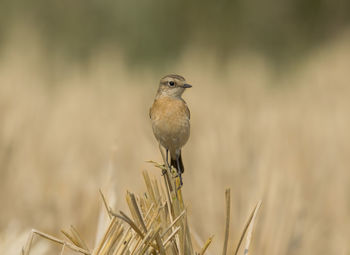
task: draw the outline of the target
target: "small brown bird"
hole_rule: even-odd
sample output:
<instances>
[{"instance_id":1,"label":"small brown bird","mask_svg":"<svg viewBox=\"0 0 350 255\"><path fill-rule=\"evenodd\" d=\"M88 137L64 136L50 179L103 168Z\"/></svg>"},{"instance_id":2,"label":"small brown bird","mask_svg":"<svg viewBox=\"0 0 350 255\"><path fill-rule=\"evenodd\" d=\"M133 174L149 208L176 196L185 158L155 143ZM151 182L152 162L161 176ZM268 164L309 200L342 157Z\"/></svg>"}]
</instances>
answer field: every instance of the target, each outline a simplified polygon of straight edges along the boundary
<instances>
[{"instance_id":1,"label":"small brown bird","mask_svg":"<svg viewBox=\"0 0 350 255\"><path fill-rule=\"evenodd\" d=\"M170 152L171 162L171 166L174 166L180 179L181 187L183 183L181 174L184 172L184 168L181 155L181 149L186 143L190 135L190 112L185 101L181 97L186 88L191 88L192 86L186 83L184 77L174 74L164 76L160 81L159 87L153 104L149 113L152 124L153 133L160 144L162 146L166 149L166 162L169 167L168 158L168 152Z\"/></svg>"}]
</instances>

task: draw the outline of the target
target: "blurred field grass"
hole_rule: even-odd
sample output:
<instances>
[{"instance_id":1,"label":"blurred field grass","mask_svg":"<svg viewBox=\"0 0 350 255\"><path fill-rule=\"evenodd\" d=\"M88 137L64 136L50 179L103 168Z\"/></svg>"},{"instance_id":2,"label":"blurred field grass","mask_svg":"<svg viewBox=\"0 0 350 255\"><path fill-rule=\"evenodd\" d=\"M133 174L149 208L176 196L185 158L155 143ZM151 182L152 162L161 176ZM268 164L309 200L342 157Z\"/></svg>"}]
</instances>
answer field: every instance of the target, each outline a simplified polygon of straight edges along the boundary
<instances>
[{"instance_id":1,"label":"blurred field grass","mask_svg":"<svg viewBox=\"0 0 350 255\"><path fill-rule=\"evenodd\" d=\"M184 94L191 111L191 137L183 152L185 170L183 191L188 205L190 222L203 240L214 233L215 237L211 250L212 255L222 243L224 220L224 187L232 188L232 240L235 244L248 214L259 199L263 200L254 238L252 254L346 254L350 252L348 238L350 234L350 173L350 111L349 95L350 37L348 33L313 51L293 67L279 74L271 67L266 59L248 52L236 56L224 66L217 67L215 53L193 47L188 49L170 71L182 74L194 86ZM0 224L0 254L18 254L31 227L57 236L60 229L75 224L90 245L94 240L100 203L98 189L113 191L116 196L115 207L125 209L124 195L127 189L137 192L143 191L141 169L154 169L143 161L150 159L161 161L161 157L149 123L148 110L153 100L159 78L165 74L143 69L129 69L123 63L123 55L106 49L84 66L71 65L58 57L48 63L38 40L28 40L25 44L15 39L9 42L0 59Z\"/></svg>"}]
</instances>

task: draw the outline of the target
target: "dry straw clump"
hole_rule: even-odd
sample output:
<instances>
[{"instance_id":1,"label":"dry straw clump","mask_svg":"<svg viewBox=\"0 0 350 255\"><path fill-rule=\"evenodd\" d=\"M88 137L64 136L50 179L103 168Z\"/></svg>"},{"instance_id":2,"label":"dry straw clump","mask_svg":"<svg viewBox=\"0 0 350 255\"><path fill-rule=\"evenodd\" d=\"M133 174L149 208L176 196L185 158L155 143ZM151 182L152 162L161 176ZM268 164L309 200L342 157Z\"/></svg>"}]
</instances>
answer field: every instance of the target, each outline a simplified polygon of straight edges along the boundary
<instances>
[{"instance_id":1,"label":"dry straw clump","mask_svg":"<svg viewBox=\"0 0 350 255\"><path fill-rule=\"evenodd\" d=\"M122 211L116 212L110 207L107 200L100 189L100 193L106 210L108 215L108 223L103 235L99 239L94 249L90 250L76 229L71 225L69 232L61 230L68 241L61 240L55 237L37 230L32 230L25 245L22 250L22 255L29 255L33 241L34 236L36 235L62 245L61 254L64 254L65 250L70 250L82 254L91 255L157 254L166 255L164 254L175 255L179 254L190 255L202 255L206 252L214 237L210 237L202 246L194 247L191 236L191 232L187 217L186 209L181 190L179 187L179 178L175 178L173 169L167 169L165 166L153 161L148 161L162 170L163 181L159 182L156 178L150 178L148 171L143 171L143 176L147 190L143 195L139 196L127 191L126 198L131 217ZM260 200L248 219L234 254L237 254L247 231L246 244L243 253L248 254L249 247L255 218L261 203ZM226 189L226 217L225 236L222 253L224 255L227 253L227 248L229 236L230 214L230 189Z\"/></svg>"}]
</instances>

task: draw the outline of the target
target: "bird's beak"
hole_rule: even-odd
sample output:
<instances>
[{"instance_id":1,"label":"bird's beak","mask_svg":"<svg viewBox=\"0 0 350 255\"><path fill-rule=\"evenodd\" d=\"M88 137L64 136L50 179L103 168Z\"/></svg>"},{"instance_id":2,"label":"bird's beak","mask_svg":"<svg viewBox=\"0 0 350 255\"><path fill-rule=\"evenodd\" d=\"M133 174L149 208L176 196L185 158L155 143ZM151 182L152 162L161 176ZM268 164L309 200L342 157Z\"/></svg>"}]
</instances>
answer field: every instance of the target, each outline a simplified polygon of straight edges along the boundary
<instances>
[{"instance_id":1,"label":"bird's beak","mask_svg":"<svg viewBox=\"0 0 350 255\"><path fill-rule=\"evenodd\" d=\"M193 86L189 84L185 84L184 83L183 88L191 88Z\"/></svg>"}]
</instances>

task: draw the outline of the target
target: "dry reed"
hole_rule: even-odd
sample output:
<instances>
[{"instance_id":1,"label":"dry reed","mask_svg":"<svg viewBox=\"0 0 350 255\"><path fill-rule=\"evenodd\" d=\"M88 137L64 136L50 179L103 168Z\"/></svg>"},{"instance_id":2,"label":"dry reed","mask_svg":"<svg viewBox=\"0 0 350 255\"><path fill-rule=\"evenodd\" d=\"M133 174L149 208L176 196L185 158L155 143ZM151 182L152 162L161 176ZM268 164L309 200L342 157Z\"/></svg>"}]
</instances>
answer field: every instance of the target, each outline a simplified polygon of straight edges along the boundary
<instances>
[{"instance_id":1,"label":"dry reed","mask_svg":"<svg viewBox=\"0 0 350 255\"><path fill-rule=\"evenodd\" d=\"M188 222L185 204L183 198L182 191L179 185L179 178L175 178L176 172L156 162L148 161L162 170L163 182L159 183L155 178L151 178L147 171L143 171L143 176L147 191L142 195L138 196L131 192L127 191L126 196L127 203L131 217L122 211L116 212L110 207L108 202L102 191L100 190L101 197L108 216L108 226L94 249L90 250L74 226L70 227L69 231L61 231L68 240L68 241L61 240L55 237L37 230L32 230L25 245L22 250L22 255L29 255L32 245L34 234L61 245L61 254L64 254L65 249L69 249L78 253L89 255L121 255L125 254L136 255L146 254L195 255L200 255L205 254L214 237L210 237L197 252L193 247L190 228ZM250 244L252 230L255 217L261 202L259 202L250 216L236 249L236 255L246 232L249 226L250 231L247 238L247 243L244 252L246 255ZM226 255L229 236L230 220L230 189L226 189L226 214L225 237L222 254Z\"/></svg>"}]
</instances>

